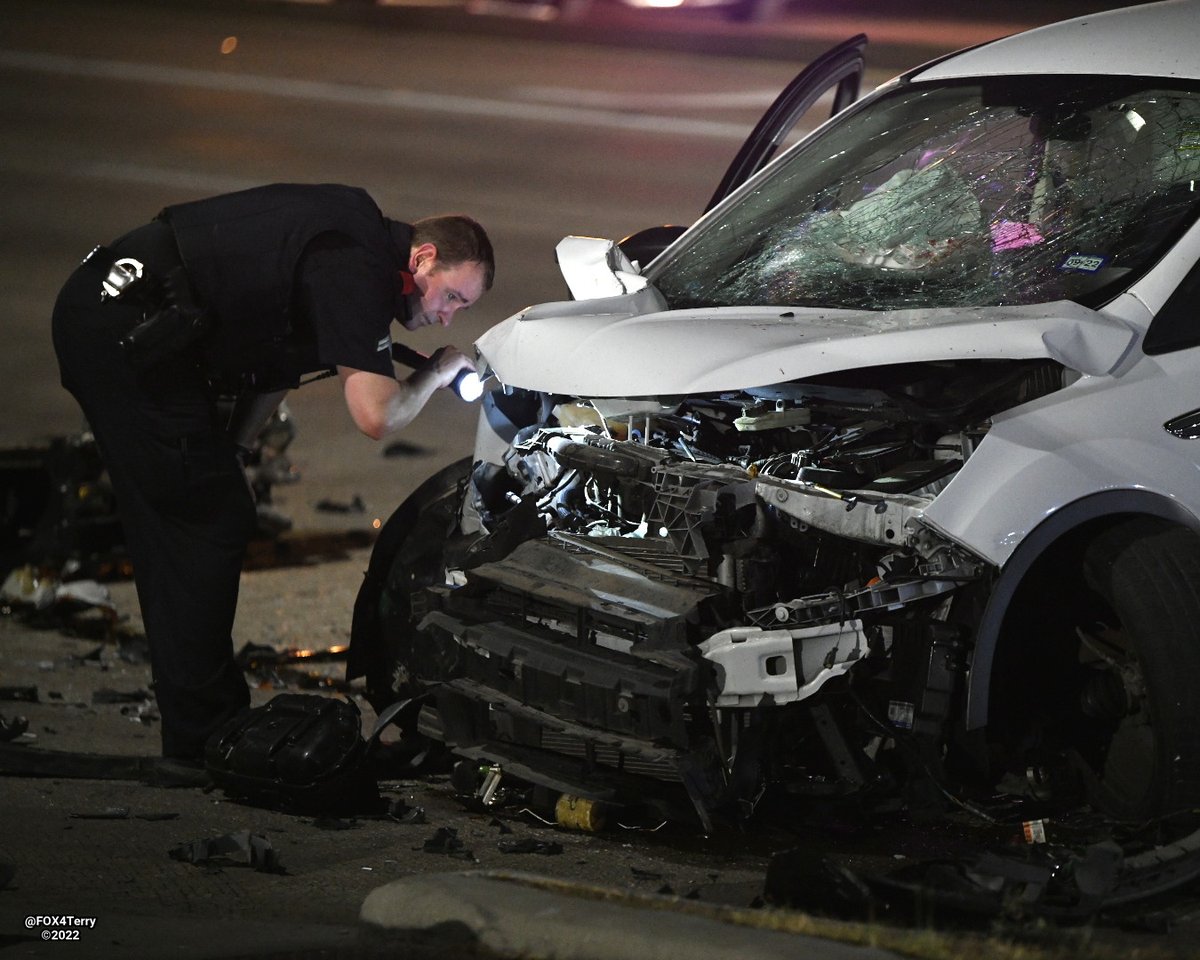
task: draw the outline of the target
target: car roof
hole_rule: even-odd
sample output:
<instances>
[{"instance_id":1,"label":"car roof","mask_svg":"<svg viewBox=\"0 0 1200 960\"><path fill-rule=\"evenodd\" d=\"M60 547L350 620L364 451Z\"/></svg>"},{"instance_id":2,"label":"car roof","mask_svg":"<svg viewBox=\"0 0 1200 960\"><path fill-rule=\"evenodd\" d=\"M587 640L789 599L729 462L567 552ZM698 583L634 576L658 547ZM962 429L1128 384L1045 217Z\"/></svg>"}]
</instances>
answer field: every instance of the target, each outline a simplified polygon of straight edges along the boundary
<instances>
[{"instance_id":1,"label":"car roof","mask_svg":"<svg viewBox=\"0 0 1200 960\"><path fill-rule=\"evenodd\" d=\"M1083 16L1003 38L949 57L909 76L919 82L971 77L1034 74L1119 75L1200 79L1200 0L1167 0Z\"/></svg>"}]
</instances>

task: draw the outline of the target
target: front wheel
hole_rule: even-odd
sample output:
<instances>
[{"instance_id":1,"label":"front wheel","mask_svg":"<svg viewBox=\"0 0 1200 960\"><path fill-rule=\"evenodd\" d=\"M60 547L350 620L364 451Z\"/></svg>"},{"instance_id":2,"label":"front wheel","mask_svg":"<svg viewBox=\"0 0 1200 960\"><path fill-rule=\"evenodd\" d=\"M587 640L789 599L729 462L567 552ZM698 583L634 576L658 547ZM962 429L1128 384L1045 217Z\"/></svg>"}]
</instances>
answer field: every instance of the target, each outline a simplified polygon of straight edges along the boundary
<instances>
[{"instance_id":1,"label":"front wheel","mask_svg":"<svg viewBox=\"0 0 1200 960\"><path fill-rule=\"evenodd\" d=\"M1088 760L1097 775L1094 802L1116 816L1137 820L1183 812L1200 804L1200 701L1196 688L1200 680L1200 535L1154 518L1133 518L1110 527L1088 542L1083 559L1084 581L1096 600L1092 613L1076 626L1085 673L1080 695L1080 709L1103 735L1093 743Z\"/></svg>"}]
</instances>

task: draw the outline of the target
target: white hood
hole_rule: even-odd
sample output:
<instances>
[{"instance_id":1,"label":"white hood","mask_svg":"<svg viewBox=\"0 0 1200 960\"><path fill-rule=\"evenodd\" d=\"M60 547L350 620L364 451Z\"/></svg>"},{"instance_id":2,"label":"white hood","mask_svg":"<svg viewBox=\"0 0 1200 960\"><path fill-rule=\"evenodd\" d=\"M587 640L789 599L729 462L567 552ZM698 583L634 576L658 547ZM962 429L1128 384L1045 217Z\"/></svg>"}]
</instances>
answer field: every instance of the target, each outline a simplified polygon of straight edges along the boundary
<instances>
[{"instance_id":1,"label":"white hood","mask_svg":"<svg viewBox=\"0 0 1200 960\"><path fill-rule=\"evenodd\" d=\"M764 386L853 368L948 359L1053 359L1083 373L1097 375L1112 372L1138 334L1121 320L1067 301L1026 306L874 312L813 308L714 308L668 311L653 287L635 293L606 299L550 303L527 309L490 329L475 345L501 383L521 388L584 397L625 397L711 393Z\"/></svg>"}]
</instances>

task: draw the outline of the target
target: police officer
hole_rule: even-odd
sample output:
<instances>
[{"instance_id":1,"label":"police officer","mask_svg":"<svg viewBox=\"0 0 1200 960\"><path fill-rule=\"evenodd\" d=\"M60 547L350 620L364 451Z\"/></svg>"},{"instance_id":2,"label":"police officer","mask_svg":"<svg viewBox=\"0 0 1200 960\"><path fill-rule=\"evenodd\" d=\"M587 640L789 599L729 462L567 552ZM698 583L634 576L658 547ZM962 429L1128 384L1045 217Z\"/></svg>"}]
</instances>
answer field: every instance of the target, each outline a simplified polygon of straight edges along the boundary
<instances>
[{"instance_id":1,"label":"police officer","mask_svg":"<svg viewBox=\"0 0 1200 960\"><path fill-rule=\"evenodd\" d=\"M247 444L289 388L311 373L337 371L350 417L361 432L376 440L408 424L434 392L474 365L460 351L445 347L405 379L397 379L392 362L390 324L394 318L409 329L450 321L490 288L495 267L490 241L475 220L457 215L403 223L385 218L367 192L346 186L275 184L165 208L154 221L93 252L67 281L54 307L53 336L63 384L79 401L112 479L150 648L165 759L198 767L209 734L250 702L245 679L235 661L231 633L245 548L255 529L255 509L238 457L238 443ZM233 391L239 396L233 424L215 398Z\"/></svg>"}]
</instances>

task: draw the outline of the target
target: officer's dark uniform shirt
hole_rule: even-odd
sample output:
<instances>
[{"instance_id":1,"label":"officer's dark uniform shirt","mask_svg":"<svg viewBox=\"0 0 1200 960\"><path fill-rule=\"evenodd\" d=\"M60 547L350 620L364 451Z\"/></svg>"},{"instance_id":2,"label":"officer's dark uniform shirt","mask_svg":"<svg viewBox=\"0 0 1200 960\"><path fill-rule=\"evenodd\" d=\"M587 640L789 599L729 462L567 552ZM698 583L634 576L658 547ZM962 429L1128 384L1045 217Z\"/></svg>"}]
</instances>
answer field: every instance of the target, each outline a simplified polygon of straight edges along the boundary
<instances>
[{"instance_id":1,"label":"officer's dark uniform shirt","mask_svg":"<svg viewBox=\"0 0 1200 960\"><path fill-rule=\"evenodd\" d=\"M408 306L393 277L381 278L358 244L341 234L325 233L311 240L298 266L293 304L293 332L283 356L290 362L291 370L282 371L285 379L342 366L393 377L390 325L393 317L403 322L409 315Z\"/></svg>"},{"instance_id":2,"label":"officer's dark uniform shirt","mask_svg":"<svg viewBox=\"0 0 1200 960\"><path fill-rule=\"evenodd\" d=\"M265 391L295 386L305 374L342 366L393 377L389 329L393 318L406 321L410 313L398 280L407 266L412 234L410 226L385 218L365 191L346 186L278 184L166 208L160 216L170 225L197 299L216 316L215 328L202 345L205 362L216 377Z\"/></svg>"}]
</instances>

